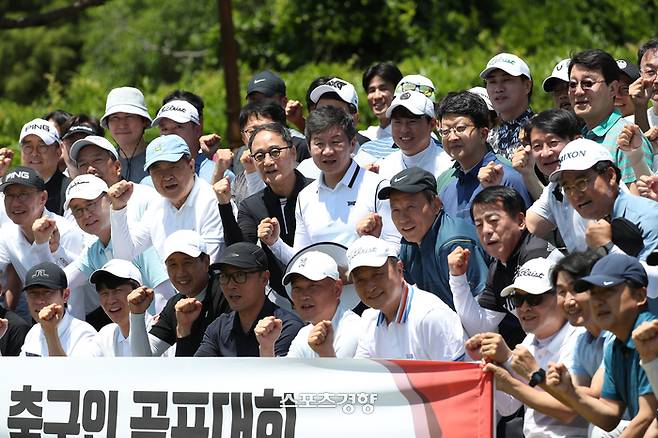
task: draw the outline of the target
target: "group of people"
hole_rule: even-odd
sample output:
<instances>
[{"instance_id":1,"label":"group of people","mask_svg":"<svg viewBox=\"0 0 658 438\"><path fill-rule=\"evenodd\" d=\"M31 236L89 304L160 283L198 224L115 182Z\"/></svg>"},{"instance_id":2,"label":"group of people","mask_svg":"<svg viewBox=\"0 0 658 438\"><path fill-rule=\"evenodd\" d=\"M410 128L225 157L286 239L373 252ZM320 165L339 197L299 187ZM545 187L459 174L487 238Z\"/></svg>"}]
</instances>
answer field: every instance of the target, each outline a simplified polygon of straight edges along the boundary
<instances>
[{"instance_id":1,"label":"group of people","mask_svg":"<svg viewBox=\"0 0 658 438\"><path fill-rule=\"evenodd\" d=\"M535 114L530 106L534 80L528 65L515 54L499 53L479 73L484 86L439 96L431 79L418 74L403 75L393 63L375 63L364 72L362 86L378 124L359 131L359 94L354 85L334 75L319 77L309 85L305 104L287 98L285 82L272 71L257 72L249 82L239 119L243 145L236 149L220 148L221 136L204 133L204 101L193 92L177 90L166 96L153 120L140 90L126 86L110 90L102 118L56 111L25 124L19 135L20 166L12 168L13 150L1 149L0 263L4 298L0 311L0 353L4 356L172 356L420 359L443 361L481 361L484 372L494 373L498 436L557 437L658 436L658 317L658 125L658 39L652 39L639 48L637 60L617 60L601 49L584 50L558 63L541 87L553 97L554 107ZM160 135L146 145L145 130L158 128Z\"/></svg>"}]
</instances>

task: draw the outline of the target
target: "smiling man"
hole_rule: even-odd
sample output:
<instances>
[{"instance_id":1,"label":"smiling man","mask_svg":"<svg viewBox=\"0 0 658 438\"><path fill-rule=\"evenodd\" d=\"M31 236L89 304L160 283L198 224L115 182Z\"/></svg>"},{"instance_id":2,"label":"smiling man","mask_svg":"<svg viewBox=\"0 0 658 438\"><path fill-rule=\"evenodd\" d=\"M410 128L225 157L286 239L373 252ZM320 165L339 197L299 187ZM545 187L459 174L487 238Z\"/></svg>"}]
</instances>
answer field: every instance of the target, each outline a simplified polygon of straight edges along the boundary
<instances>
[{"instance_id":1,"label":"smiling man","mask_svg":"<svg viewBox=\"0 0 658 438\"><path fill-rule=\"evenodd\" d=\"M486 67L480 74L480 78L485 81L485 86L493 107L502 123L494 129L494 133L490 137L490 142L495 152L509 159L520 144L519 132L532 115L533 111L529 108L533 82L528 65L516 55L507 53L500 53L489 60Z\"/></svg>"},{"instance_id":2,"label":"smiling man","mask_svg":"<svg viewBox=\"0 0 658 438\"><path fill-rule=\"evenodd\" d=\"M372 236L363 236L348 247L347 257L349 264L348 276L352 278L359 296L364 304L371 308L362 313L363 327L355 358L408 359L450 361L461 361L465 355L463 345L464 333L458 317L444 302L434 295L404 281L402 262L397 258L395 250L387 242Z\"/></svg>"},{"instance_id":3,"label":"smiling man","mask_svg":"<svg viewBox=\"0 0 658 438\"><path fill-rule=\"evenodd\" d=\"M219 316L206 330L201 344L194 355L205 357L258 357L260 349L255 330L259 321L269 317L279 321L281 332L273 346L271 353L276 356L286 356L292 341L304 324L294 313L281 308L265 297L265 289L269 276L267 257L261 248L250 242L240 242L229 246L218 263L220 271L219 281L226 299L232 311Z\"/></svg>"}]
</instances>

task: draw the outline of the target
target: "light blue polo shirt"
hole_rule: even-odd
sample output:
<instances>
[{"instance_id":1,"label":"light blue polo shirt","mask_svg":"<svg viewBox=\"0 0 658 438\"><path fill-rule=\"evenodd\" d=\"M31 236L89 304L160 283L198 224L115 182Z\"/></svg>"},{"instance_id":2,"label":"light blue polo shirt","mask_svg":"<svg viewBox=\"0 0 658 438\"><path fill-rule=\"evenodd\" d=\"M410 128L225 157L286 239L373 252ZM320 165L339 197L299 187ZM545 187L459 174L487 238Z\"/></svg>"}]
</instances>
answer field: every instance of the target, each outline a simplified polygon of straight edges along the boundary
<instances>
[{"instance_id":1,"label":"light blue polo shirt","mask_svg":"<svg viewBox=\"0 0 658 438\"><path fill-rule=\"evenodd\" d=\"M641 231L644 244L644 247L638 255L638 260L645 260L649 254L658 248L658 203L652 200L625 192L620 190L614 204L611 219L622 217L637 225Z\"/></svg>"},{"instance_id":2,"label":"light blue polo shirt","mask_svg":"<svg viewBox=\"0 0 658 438\"><path fill-rule=\"evenodd\" d=\"M143 252L132 261L139 270L142 277L142 284L152 288L169 279L161 261L158 257L155 249L152 247ZM79 269L89 278L94 271L101 268L106 263L113 258L112 241L110 240L107 247L104 247L100 240L96 239L80 256L79 263Z\"/></svg>"},{"instance_id":3,"label":"light blue polo shirt","mask_svg":"<svg viewBox=\"0 0 658 438\"><path fill-rule=\"evenodd\" d=\"M639 397L644 395L653 393L649 380L640 364L640 358L630 334L643 322L658 319L652 313L644 311L638 314L634 326L629 333L628 340L623 342L616 338L614 342L606 344L604 352L604 359L605 371L601 397L606 399L624 402L631 418L635 417L639 410Z\"/></svg>"},{"instance_id":4,"label":"light blue polo shirt","mask_svg":"<svg viewBox=\"0 0 658 438\"><path fill-rule=\"evenodd\" d=\"M577 339L573 356L572 374L577 375L588 380L590 382L596 372L603 364L603 357L605 345L614 342L614 335L610 332L604 330L596 337L587 331L580 333Z\"/></svg>"},{"instance_id":5,"label":"light blue polo shirt","mask_svg":"<svg viewBox=\"0 0 658 438\"><path fill-rule=\"evenodd\" d=\"M607 148L615 160L615 164L620 168L623 182L628 184L637 181L634 171L624 153L617 146L617 138L624 126L631 123L623 118L621 112L616 108L609 116L598 125L591 130L584 126L583 131L584 137L603 145ZM649 168L652 168L653 162L653 149L650 142L642 135L642 146L644 153L644 158Z\"/></svg>"}]
</instances>

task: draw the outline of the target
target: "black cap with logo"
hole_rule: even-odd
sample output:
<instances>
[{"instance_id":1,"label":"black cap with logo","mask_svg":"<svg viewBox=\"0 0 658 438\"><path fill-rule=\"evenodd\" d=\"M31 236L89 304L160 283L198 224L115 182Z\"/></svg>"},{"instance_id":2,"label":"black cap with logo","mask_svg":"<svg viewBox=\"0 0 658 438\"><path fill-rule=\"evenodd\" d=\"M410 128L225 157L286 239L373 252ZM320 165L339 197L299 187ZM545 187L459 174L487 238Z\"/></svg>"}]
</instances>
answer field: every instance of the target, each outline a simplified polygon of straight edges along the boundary
<instances>
[{"instance_id":1,"label":"black cap with logo","mask_svg":"<svg viewBox=\"0 0 658 438\"><path fill-rule=\"evenodd\" d=\"M64 289L68 287L67 277L64 271L57 265L51 262L45 262L36 265L29 269L25 278L23 291L33 286L41 286L52 289Z\"/></svg>"},{"instance_id":2,"label":"black cap with logo","mask_svg":"<svg viewBox=\"0 0 658 438\"><path fill-rule=\"evenodd\" d=\"M418 193L427 190L437 194L437 181L433 174L419 167L411 167L401 171L392 177L390 181L390 185L381 189L378 194L378 198L383 200L390 198L391 191L395 190L407 193Z\"/></svg>"},{"instance_id":3,"label":"black cap with logo","mask_svg":"<svg viewBox=\"0 0 658 438\"><path fill-rule=\"evenodd\" d=\"M18 184L36 188L38 190L45 190L45 184L43 180L33 168L19 166L4 176L1 181L0 186L0 192L3 192L6 187L13 184Z\"/></svg>"},{"instance_id":4,"label":"black cap with logo","mask_svg":"<svg viewBox=\"0 0 658 438\"><path fill-rule=\"evenodd\" d=\"M220 266L225 265L234 266L240 268L268 270L268 262L266 254L260 246L247 242L238 242L227 247L221 257L217 264Z\"/></svg>"},{"instance_id":5,"label":"black cap with logo","mask_svg":"<svg viewBox=\"0 0 658 438\"><path fill-rule=\"evenodd\" d=\"M247 92L248 97L251 93L258 92L263 93L266 97L271 97L277 95L286 96L286 86L284 81L277 75L269 70L265 70L254 75L248 83Z\"/></svg>"}]
</instances>

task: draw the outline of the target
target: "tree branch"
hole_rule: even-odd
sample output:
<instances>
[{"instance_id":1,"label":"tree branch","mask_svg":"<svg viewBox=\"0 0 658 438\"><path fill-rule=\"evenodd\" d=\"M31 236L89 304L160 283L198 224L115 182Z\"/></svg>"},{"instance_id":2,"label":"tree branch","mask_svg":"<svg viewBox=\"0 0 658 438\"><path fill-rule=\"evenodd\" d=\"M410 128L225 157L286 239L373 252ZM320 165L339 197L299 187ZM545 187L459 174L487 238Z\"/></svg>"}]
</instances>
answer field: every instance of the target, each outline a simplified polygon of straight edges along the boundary
<instances>
[{"instance_id":1,"label":"tree branch","mask_svg":"<svg viewBox=\"0 0 658 438\"><path fill-rule=\"evenodd\" d=\"M10 29L34 27L47 25L64 18L72 17L81 13L86 9L90 7L103 5L107 0L77 0L70 6L64 7L41 13L34 14L19 18L15 18L0 17L0 29Z\"/></svg>"}]
</instances>

